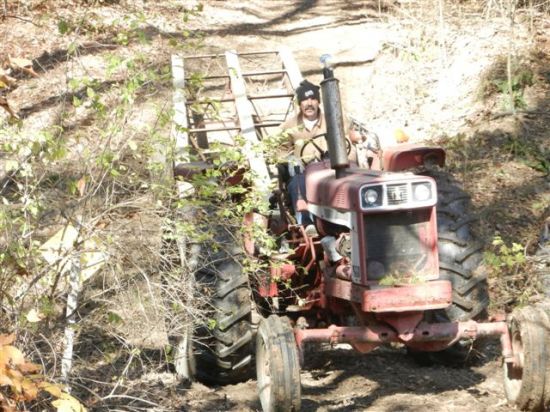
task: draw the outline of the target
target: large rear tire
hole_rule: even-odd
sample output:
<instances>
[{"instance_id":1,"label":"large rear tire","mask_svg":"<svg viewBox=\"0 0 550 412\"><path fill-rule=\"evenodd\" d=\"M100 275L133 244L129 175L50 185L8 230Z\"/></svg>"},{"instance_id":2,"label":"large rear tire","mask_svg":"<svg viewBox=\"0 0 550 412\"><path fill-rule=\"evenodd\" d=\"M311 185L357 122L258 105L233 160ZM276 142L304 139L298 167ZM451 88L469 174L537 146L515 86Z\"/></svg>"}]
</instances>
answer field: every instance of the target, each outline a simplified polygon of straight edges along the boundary
<instances>
[{"instance_id":1,"label":"large rear tire","mask_svg":"<svg viewBox=\"0 0 550 412\"><path fill-rule=\"evenodd\" d=\"M437 214L439 262L440 278L450 280L452 284L452 304L444 310L428 313L426 321L431 322L439 322L477 320L482 320L486 318L489 301L487 277L482 264L482 246L474 237L470 230L470 224L474 220L469 210L469 197L459 185L446 173L435 171L422 173L436 179L438 193ZM440 352L411 352L421 364L445 363L455 365L464 363L477 357L477 350L472 341L463 340Z\"/></svg>"},{"instance_id":2,"label":"large rear tire","mask_svg":"<svg viewBox=\"0 0 550 412\"><path fill-rule=\"evenodd\" d=\"M186 305L190 314L174 346L174 367L179 379L192 381L197 380L207 384L233 384L253 378L253 362L255 330L253 326L251 292L248 278L242 266L244 255L241 247L230 228L207 219L206 223L198 223L195 229L206 232L196 237L209 240L198 241L188 236L180 236L179 246L181 258L179 269L191 271L180 277L187 284L182 287L188 293Z\"/></svg>"},{"instance_id":3,"label":"large rear tire","mask_svg":"<svg viewBox=\"0 0 550 412\"><path fill-rule=\"evenodd\" d=\"M252 320L251 292L248 278L242 267L244 254L241 247L227 227L218 226L212 228L217 231L212 241L201 243L200 260L203 266L198 268L196 275L196 283L204 311L202 320L195 330L193 344L197 379L207 384L232 384L250 379L253 375L254 331Z\"/></svg>"},{"instance_id":4,"label":"large rear tire","mask_svg":"<svg viewBox=\"0 0 550 412\"><path fill-rule=\"evenodd\" d=\"M440 278L451 280L453 288L453 303L446 311L448 318L453 321L457 320L462 321L474 319L481 319L485 317L489 303L487 276L482 265L482 246L474 237L470 230L470 225L474 220L469 210L469 196L448 175L441 173L432 173L432 177L436 180L438 188L437 220L438 226L438 245L440 265Z\"/></svg>"}]
</instances>

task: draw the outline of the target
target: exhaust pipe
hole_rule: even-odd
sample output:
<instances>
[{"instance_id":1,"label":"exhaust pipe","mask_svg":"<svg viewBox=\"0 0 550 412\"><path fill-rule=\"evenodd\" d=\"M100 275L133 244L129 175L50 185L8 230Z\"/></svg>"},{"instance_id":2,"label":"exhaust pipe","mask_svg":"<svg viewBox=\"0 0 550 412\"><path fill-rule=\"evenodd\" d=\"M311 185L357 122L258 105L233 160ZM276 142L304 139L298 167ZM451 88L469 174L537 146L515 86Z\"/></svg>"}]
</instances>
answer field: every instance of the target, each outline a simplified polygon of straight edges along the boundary
<instances>
[{"instance_id":1,"label":"exhaust pipe","mask_svg":"<svg viewBox=\"0 0 550 412\"><path fill-rule=\"evenodd\" d=\"M324 64L323 73L324 80L321 83L323 105L327 128L327 143L331 167L335 172L337 179L345 176L345 170L349 167L349 163L346 150L342 110L338 81L334 76L333 70L330 66L328 61L331 56L323 55L320 60Z\"/></svg>"}]
</instances>

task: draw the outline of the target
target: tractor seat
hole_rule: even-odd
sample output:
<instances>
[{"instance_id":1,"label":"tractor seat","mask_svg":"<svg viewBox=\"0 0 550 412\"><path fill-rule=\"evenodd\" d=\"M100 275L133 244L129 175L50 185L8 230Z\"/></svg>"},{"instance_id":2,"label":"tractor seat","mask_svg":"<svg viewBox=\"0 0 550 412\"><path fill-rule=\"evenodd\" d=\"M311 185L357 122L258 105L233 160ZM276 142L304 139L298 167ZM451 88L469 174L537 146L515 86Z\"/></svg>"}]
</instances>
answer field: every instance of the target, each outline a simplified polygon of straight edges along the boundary
<instances>
[{"instance_id":1,"label":"tractor seat","mask_svg":"<svg viewBox=\"0 0 550 412\"><path fill-rule=\"evenodd\" d=\"M212 167L209 163L202 161L195 161L182 163L177 164L174 168L174 177L179 177L187 181L192 181L193 177L198 174L203 174L205 170L206 170Z\"/></svg>"}]
</instances>

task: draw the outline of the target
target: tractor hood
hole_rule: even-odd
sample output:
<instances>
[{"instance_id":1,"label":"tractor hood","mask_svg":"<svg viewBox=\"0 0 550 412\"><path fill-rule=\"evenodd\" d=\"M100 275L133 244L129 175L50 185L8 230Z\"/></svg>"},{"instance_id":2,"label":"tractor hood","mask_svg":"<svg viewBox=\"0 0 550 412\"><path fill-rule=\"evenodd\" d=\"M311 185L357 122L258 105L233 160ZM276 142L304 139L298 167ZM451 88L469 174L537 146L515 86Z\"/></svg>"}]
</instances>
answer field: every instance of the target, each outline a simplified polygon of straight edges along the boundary
<instances>
[{"instance_id":1,"label":"tractor hood","mask_svg":"<svg viewBox=\"0 0 550 412\"><path fill-rule=\"evenodd\" d=\"M434 206L437 201L437 193L435 183L431 178L410 173L392 173L361 169L353 166L349 168L338 178L328 161L310 164L306 169L306 191L308 204L336 209L342 212L349 211L355 211L361 213L376 213L386 211L409 209ZM366 198L368 189L376 192L377 201L369 203Z\"/></svg>"}]
</instances>

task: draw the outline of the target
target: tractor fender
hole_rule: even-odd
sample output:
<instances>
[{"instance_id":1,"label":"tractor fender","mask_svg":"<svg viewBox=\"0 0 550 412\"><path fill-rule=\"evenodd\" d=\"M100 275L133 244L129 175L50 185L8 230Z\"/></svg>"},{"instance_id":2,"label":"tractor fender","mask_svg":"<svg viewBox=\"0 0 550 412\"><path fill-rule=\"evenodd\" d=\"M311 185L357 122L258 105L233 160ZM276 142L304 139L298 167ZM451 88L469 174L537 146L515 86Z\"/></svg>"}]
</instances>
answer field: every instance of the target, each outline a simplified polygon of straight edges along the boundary
<instances>
[{"instance_id":1,"label":"tractor fender","mask_svg":"<svg viewBox=\"0 0 550 412\"><path fill-rule=\"evenodd\" d=\"M196 161L194 162L179 163L174 166L174 175L175 177L185 181L192 182L195 175L199 175L203 174L208 169L212 167L205 162L201 161Z\"/></svg>"},{"instance_id":2,"label":"tractor fender","mask_svg":"<svg viewBox=\"0 0 550 412\"><path fill-rule=\"evenodd\" d=\"M433 147L423 146L412 143L408 143L385 147L383 154L383 160L384 170L389 171L401 171L425 165L437 165L441 167L445 164L445 152L443 148L435 146Z\"/></svg>"}]
</instances>

